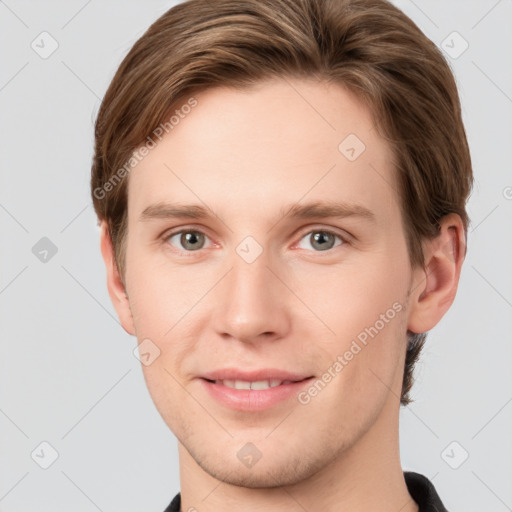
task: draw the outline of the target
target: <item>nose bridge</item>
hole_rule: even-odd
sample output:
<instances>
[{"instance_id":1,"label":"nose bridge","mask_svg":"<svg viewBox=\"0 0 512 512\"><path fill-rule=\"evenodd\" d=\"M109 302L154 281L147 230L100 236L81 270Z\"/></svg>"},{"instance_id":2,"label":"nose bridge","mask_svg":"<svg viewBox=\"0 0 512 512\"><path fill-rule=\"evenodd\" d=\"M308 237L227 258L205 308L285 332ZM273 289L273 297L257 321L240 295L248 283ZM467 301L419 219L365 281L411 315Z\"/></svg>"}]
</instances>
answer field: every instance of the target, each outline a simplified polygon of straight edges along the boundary
<instances>
[{"instance_id":1,"label":"nose bridge","mask_svg":"<svg viewBox=\"0 0 512 512\"><path fill-rule=\"evenodd\" d=\"M281 335L289 320L286 312L283 286L275 277L269 269L271 262L270 254L252 237L247 237L237 246L229 259L230 270L222 287L221 296L216 297L220 301L216 310L218 315L216 324L218 332L245 341L249 341L264 333L268 335Z\"/></svg>"},{"instance_id":2,"label":"nose bridge","mask_svg":"<svg viewBox=\"0 0 512 512\"><path fill-rule=\"evenodd\" d=\"M255 249L245 245L240 244L231 259L231 278L233 286L232 288L236 295L241 300L260 300L263 296L268 295L271 291L268 281L271 274L268 268L270 262L268 253L262 250L260 254L255 254Z\"/></svg>"}]
</instances>

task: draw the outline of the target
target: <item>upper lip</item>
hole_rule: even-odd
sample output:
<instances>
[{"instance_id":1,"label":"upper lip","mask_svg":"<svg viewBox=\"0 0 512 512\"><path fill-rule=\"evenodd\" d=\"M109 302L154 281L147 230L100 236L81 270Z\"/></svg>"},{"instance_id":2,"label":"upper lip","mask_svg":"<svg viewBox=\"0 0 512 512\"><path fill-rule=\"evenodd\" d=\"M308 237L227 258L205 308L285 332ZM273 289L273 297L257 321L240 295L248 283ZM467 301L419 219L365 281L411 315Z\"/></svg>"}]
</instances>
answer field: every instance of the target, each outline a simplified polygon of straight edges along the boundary
<instances>
[{"instance_id":1,"label":"upper lip","mask_svg":"<svg viewBox=\"0 0 512 512\"><path fill-rule=\"evenodd\" d=\"M288 372L288 371L272 368L257 369L250 371L244 371L234 368L226 368L213 371L200 375L201 378L215 381L218 380L239 380L251 382L275 379L275 380L288 381L301 381L307 378L311 377L311 375Z\"/></svg>"}]
</instances>

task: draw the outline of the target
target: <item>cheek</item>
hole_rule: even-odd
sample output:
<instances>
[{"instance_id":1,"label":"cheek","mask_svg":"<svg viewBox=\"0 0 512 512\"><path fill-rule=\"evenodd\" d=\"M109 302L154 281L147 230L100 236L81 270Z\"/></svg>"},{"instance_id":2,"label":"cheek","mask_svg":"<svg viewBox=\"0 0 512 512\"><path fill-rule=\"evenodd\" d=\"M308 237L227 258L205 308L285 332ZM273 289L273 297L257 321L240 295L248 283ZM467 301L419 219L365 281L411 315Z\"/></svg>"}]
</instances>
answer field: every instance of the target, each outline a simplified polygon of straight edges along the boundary
<instances>
[{"instance_id":1,"label":"cheek","mask_svg":"<svg viewBox=\"0 0 512 512\"><path fill-rule=\"evenodd\" d=\"M407 262L397 250L397 254L383 250L378 253L363 255L349 259L341 264L319 268L300 269L296 271L297 280L294 288L299 296L303 297L308 306L324 321L336 337L353 337L379 320L380 316L384 314L384 322L390 318L393 322L386 322L386 328L391 323L396 324L396 313L403 309L410 277Z\"/></svg>"},{"instance_id":2,"label":"cheek","mask_svg":"<svg viewBox=\"0 0 512 512\"><path fill-rule=\"evenodd\" d=\"M169 266L155 260L149 253L136 248L131 248L128 244L127 256L126 279L130 300L130 306L137 332L142 336L160 338L167 332L186 311L188 287L180 279L180 274L171 270Z\"/></svg>"},{"instance_id":3,"label":"cheek","mask_svg":"<svg viewBox=\"0 0 512 512\"><path fill-rule=\"evenodd\" d=\"M331 332L324 337L316 336L318 349L317 356L324 361L324 367L338 376L333 380L337 393L331 397L333 402L346 400L353 401L353 407L357 409L366 402L378 402L384 399L392 387L397 394L396 373L400 368L406 341L406 299L409 275L408 261L398 250L396 254L383 252L361 264L340 268L338 272L331 272L328 280L324 279L323 295L319 294L312 296L315 301L309 304L329 327ZM311 276L311 283L318 280Z\"/></svg>"},{"instance_id":4,"label":"cheek","mask_svg":"<svg viewBox=\"0 0 512 512\"><path fill-rule=\"evenodd\" d=\"M332 384L328 383L317 402L319 409L330 410L337 419L340 411L351 411L340 419L341 425L349 431L358 425L357 429L365 429L377 416L391 394L400 395L400 380L398 372L404 367L401 360L405 338L403 315L399 302L395 302L395 309L391 303L382 308L364 308L363 305L353 304L354 315L348 312L346 316L338 316L338 321L335 327L337 334L336 338L324 346L323 356L325 361L319 379L324 380L326 373ZM380 317L380 311L384 312L384 317Z\"/></svg>"}]
</instances>

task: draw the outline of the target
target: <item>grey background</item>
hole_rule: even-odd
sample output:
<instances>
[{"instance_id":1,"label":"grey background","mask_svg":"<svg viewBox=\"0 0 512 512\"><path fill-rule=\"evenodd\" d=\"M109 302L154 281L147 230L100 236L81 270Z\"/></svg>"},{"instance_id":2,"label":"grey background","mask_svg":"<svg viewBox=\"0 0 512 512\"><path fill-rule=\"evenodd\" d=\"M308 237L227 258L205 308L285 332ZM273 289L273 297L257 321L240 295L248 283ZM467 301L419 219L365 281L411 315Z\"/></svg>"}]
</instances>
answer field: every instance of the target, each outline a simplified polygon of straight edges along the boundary
<instances>
[{"instance_id":1,"label":"grey background","mask_svg":"<svg viewBox=\"0 0 512 512\"><path fill-rule=\"evenodd\" d=\"M96 222L88 191L94 119L107 86L124 55L149 24L175 3L171 1L35 1L0 0L0 433L0 512L118 511L163 510L180 488L176 440L159 416L146 389L139 361L131 354L137 343L121 329L108 296ZM512 343L512 229L512 61L511 0L437 1L395 1L435 43L457 54L464 42L451 34L456 30L470 45L458 58L447 56L459 85L476 180L468 208L472 222L469 230L468 251L455 304L431 333L416 374L413 404L401 411L401 455L404 469L418 471L432 479L449 512L512 511ZM44 60L30 45L46 30L60 45L53 54ZM58 251L43 262L33 252L41 251L47 237ZM47 469L40 468L52 455L44 440L58 452L58 459Z\"/></svg>"}]
</instances>

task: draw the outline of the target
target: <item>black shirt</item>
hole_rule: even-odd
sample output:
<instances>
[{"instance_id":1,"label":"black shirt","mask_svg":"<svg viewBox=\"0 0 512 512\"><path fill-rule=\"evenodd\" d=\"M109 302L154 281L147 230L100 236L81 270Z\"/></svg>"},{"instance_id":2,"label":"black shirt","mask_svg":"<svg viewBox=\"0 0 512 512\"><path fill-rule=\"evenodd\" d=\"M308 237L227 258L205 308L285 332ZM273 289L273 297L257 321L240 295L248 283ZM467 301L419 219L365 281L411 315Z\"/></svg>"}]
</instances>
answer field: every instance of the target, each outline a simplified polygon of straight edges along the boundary
<instances>
[{"instance_id":1,"label":"black shirt","mask_svg":"<svg viewBox=\"0 0 512 512\"><path fill-rule=\"evenodd\" d=\"M426 477L418 473L405 471L404 476L409 493L419 506L419 512L448 512L441 501L431 481ZM178 493L164 512L180 512L181 500L180 493Z\"/></svg>"}]
</instances>

